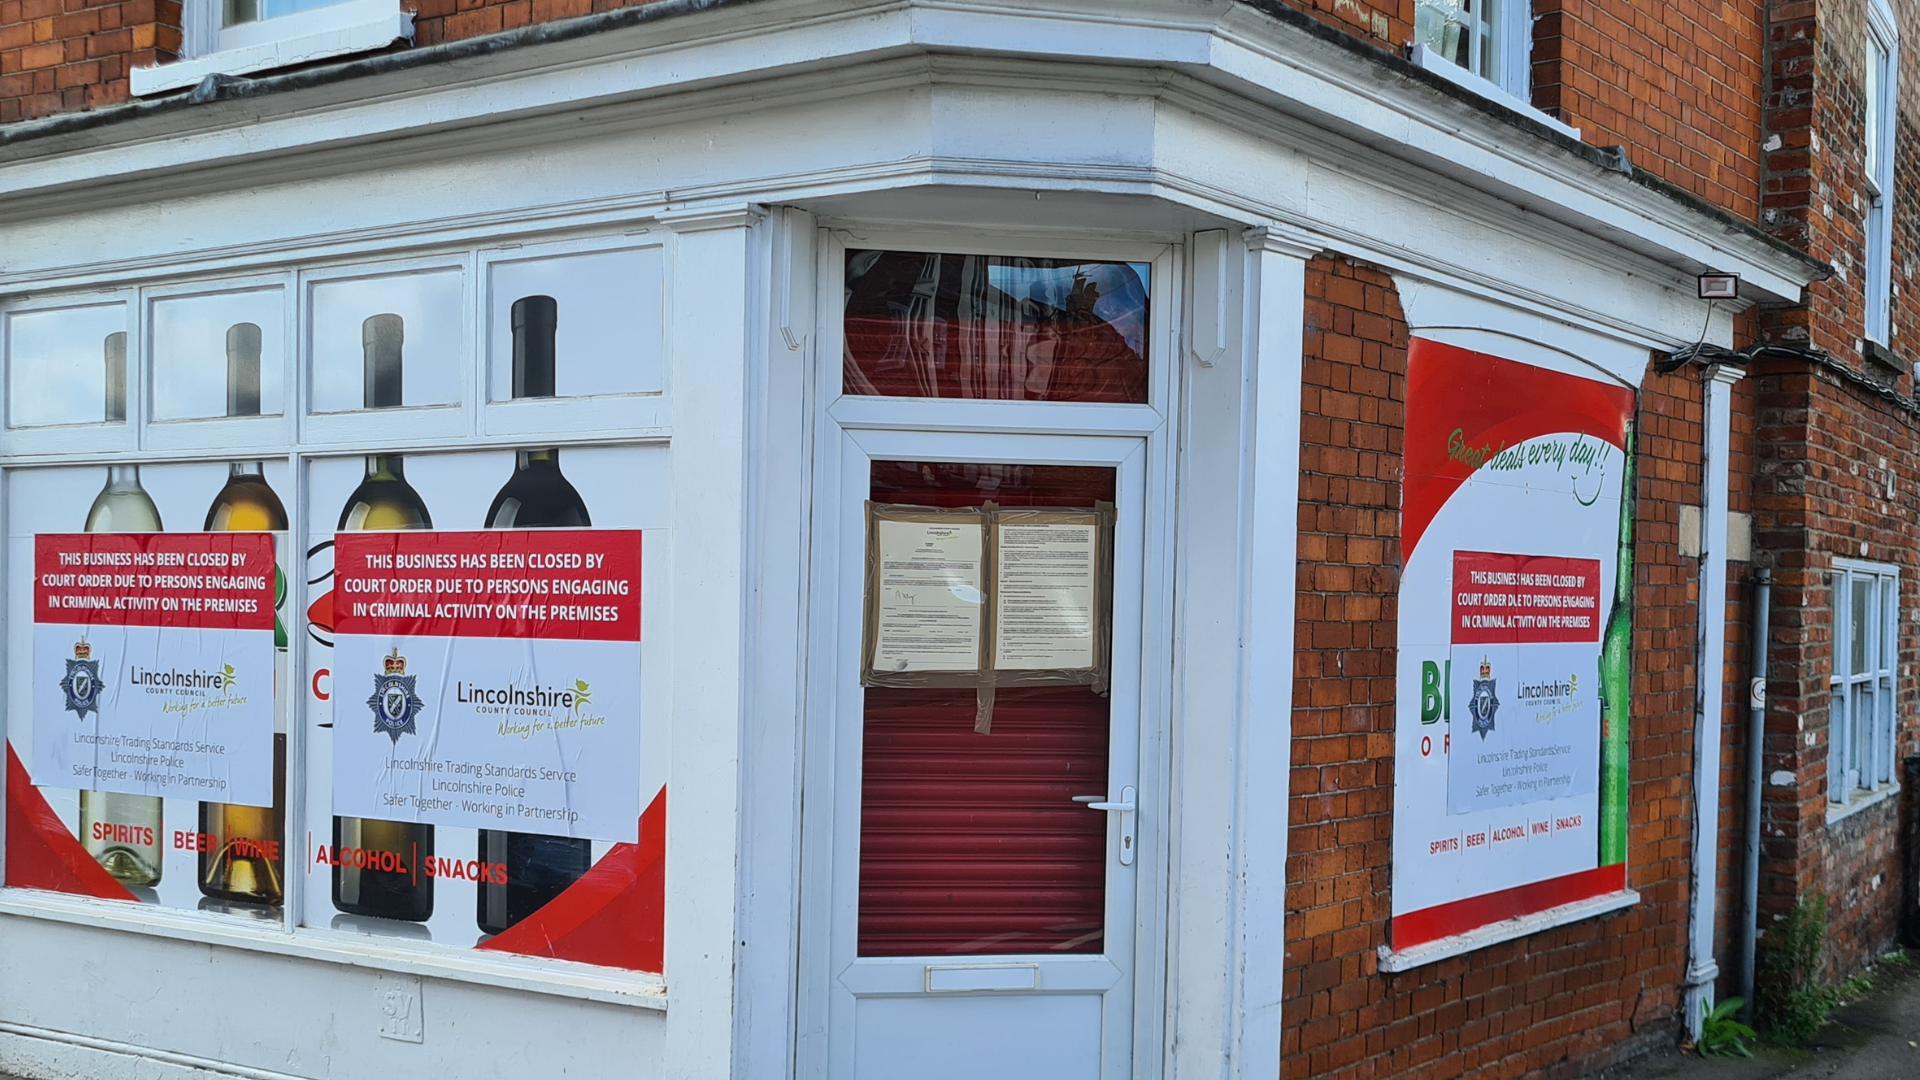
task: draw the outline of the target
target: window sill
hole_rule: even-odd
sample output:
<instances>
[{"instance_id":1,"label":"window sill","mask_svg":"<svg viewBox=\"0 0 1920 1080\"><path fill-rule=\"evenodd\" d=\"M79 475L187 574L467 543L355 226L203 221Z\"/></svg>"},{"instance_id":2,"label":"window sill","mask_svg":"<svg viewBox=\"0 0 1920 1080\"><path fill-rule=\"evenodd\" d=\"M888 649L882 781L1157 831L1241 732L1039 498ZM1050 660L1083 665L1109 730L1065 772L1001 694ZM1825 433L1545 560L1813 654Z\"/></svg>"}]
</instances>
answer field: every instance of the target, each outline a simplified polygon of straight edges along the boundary
<instances>
[{"instance_id":1,"label":"window sill","mask_svg":"<svg viewBox=\"0 0 1920 1080\"><path fill-rule=\"evenodd\" d=\"M14 888L0 891L0 916L18 916L289 957L345 964L387 973L396 973L664 1011L667 1007L666 983L661 975L600 968L576 963L452 948L317 928L306 928L293 932L141 905Z\"/></svg>"},{"instance_id":2,"label":"window sill","mask_svg":"<svg viewBox=\"0 0 1920 1080\"><path fill-rule=\"evenodd\" d=\"M313 29L298 35L228 49L152 67L134 68L129 72L131 93L138 98L195 86L208 75L237 75L297 65L322 59L384 48L397 40L412 40L414 16L393 6L387 12L369 17L364 4L341 4L342 24Z\"/></svg>"},{"instance_id":3,"label":"window sill","mask_svg":"<svg viewBox=\"0 0 1920 1080\"><path fill-rule=\"evenodd\" d=\"M1462 934L1429 942L1400 951L1394 951L1383 945L1378 950L1378 970L1383 973L1404 972L1441 960L1463 955L1487 947L1637 905L1641 897L1635 890L1627 890L1582 900L1490 925Z\"/></svg>"},{"instance_id":4,"label":"window sill","mask_svg":"<svg viewBox=\"0 0 1920 1080\"><path fill-rule=\"evenodd\" d=\"M1829 803L1826 812L1826 822L1831 825L1895 797L1900 793L1902 787L1896 782L1890 782L1876 791L1857 791L1843 804Z\"/></svg>"},{"instance_id":5,"label":"window sill","mask_svg":"<svg viewBox=\"0 0 1920 1080\"><path fill-rule=\"evenodd\" d=\"M1581 131L1540 110L1491 81L1474 74L1457 64L1440 56L1423 44L1414 44L1409 58L1412 63L1451 82L1547 126L1575 140L1582 139Z\"/></svg>"}]
</instances>

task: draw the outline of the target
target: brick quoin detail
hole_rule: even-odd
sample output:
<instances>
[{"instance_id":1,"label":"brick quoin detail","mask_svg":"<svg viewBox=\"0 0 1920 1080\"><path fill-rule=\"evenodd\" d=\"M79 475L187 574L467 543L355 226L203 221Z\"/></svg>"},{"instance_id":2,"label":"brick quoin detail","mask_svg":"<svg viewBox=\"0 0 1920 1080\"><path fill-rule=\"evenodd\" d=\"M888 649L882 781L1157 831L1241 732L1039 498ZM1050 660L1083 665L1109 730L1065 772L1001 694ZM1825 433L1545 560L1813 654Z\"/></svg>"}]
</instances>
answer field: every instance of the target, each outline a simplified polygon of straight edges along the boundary
<instances>
[{"instance_id":1,"label":"brick quoin detail","mask_svg":"<svg viewBox=\"0 0 1920 1080\"><path fill-rule=\"evenodd\" d=\"M1292 753L1282 1063L1285 1080L1378 1080L1390 1077L1578 1077L1586 1070L1676 1038L1685 953L1698 586L1696 561L1679 557L1679 506L1699 503L1702 391L1697 371L1651 376L1641 398L1629 881L1643 895L1641 905L1391 976L1377 972L1377 948L1386 942L1390 909L1395 654L1407 329L1391 276L1381 271L1323 254L1308 264L1304 359L1296 669Z\"/></svg>"}]
</instances>

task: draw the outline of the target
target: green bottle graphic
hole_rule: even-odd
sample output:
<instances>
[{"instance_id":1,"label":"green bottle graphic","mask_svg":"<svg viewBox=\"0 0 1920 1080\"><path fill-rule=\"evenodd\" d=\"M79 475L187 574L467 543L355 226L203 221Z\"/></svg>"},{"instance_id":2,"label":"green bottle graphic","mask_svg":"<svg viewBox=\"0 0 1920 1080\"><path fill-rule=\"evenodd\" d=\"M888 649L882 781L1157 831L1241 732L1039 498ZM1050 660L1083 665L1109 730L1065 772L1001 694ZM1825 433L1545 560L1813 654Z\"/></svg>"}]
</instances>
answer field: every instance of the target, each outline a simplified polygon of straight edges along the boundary
<instances>
[{"instance_id":1,"label":"green bottle graphic","mask_svg":"<svg viewBox=\"0 0 1920 1080\"><path fill-rule=\"evenodd\" d=\"M1635 433L1630 423L1625 433L1616 579L1613 602L1603 637L1598 669L1601 700L1600 829L1600 866L1621 864L1626 861L1629 806L1629 731L1632 671L1632 614L1634 585Z\"/></svg>"}]
</instances>

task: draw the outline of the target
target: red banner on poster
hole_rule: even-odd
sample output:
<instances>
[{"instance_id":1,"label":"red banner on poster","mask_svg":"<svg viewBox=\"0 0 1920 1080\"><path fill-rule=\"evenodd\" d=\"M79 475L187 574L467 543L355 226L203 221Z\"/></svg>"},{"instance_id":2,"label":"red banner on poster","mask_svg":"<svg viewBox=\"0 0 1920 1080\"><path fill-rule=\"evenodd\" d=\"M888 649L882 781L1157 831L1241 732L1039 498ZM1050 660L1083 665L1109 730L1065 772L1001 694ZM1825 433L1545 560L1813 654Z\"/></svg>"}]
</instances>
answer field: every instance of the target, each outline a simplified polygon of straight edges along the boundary
<instances>
[{"instance_id":1,"label":"red banner on poster","mask_svg":"<svg viewBox=\"0 0 1920 1080\"><path fill-rule=\"evenodd\" d=\"M1519 644L1598 641L1602 614L1600 599L1601 565L1598 560L1464 551L1456 551L1453 556L1452 641L1456 644Z\"/></svg>"},{"instance_id":2,"label":"red banner on poster","mask_svg":"<svg viewBox=\"0 0 1920 1080\"><path fill-rule=\"evenodd\" d=\"M637 530L543 529L535 530L348 532L337 534L335 547L334 630L339 635L520 638L637 642L640 638L641 531Z\"/></svg>"},{"instance_id":3,"label":"red banner on poster","mask_svg":"<svg viewBox=\"0 0 1920 1080\"><path fill-rule=\"evenodd\" d=\"M56 624L272 631L274 627L275 559L271 533L220 532L216 533L114 533L36 534L35 539L34 622Z\"/></svg>"}]
</instances>

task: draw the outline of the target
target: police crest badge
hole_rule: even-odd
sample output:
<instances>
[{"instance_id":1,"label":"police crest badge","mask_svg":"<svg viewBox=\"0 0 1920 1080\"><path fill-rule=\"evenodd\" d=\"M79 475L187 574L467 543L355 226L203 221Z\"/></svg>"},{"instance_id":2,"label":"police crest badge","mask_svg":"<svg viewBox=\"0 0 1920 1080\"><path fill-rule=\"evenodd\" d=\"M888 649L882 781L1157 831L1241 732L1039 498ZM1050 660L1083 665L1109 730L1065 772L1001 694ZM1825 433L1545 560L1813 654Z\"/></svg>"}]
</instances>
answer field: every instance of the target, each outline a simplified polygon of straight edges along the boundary
<instances>
[{"instance_id":1,"label":"police crest badge","mask_svg":"<svg viewBox=\"0 0 1920 1080\"><path fill-rule=\"evenodd\" d=\"M376 732L388 734L395 745L402 734L417 734L415 721L425 704L416 691L417 675L406 675L406 660L396 648L384 660L384 672L374 676L374 692L367 702L373 713Z\"/></svg>"},{"instance_id":2,"label":"police crest badge","mask_svg":"<svg viewBox=\"0 0 1920 1080\"><path fill-rule=\"evenodd\" d=\"M1496 681L1492 676L1490 661L1483 657L1479 670L1479 678L1472 680L1472 691L1468 704L1472 730L1480 735L1484 743L1487 735L1495 729L1495 717L1500 703L1496 693Z\"/></svg>"},{"instance_id":3,"label":"police crest badge","mask_svg":"<svg viewBox=\"0 0 1920 1080\"><path fill-rule=\"evenodd\" d=\"M79 719L85 720L89 712L99 715L99 699L101 694L100 661L91 658L91 645L82 640L74 645L72 658L65 661L65 675L58 684L65 695L65 710L76 713Z\"/></svg>"}]
</instances>

